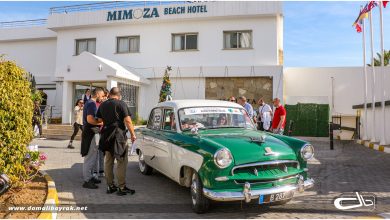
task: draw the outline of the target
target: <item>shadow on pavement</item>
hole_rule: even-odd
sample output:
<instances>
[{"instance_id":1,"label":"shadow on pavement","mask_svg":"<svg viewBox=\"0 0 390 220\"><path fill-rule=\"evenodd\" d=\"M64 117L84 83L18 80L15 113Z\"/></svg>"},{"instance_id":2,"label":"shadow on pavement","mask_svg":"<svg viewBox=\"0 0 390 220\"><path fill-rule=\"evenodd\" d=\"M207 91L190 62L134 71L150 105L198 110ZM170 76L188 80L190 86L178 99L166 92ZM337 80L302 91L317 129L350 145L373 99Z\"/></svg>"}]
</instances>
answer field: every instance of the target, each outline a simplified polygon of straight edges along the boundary
<instances>
[{"instance_id":1,"label":"shadow on pavement","mask_svg":"<svg viewBox=\"0 0 390 220\"><path fill-rule=\"evenodd\" d=\"M127 186L136 190L136 194L119 197L115 194L106 194L105 190L106 184L103 178L98 190L82 189L82 163L75 163L69 168L46 170L56 182L57 191L61 194L60 203L64 205L73 204L79 206L88 206L88 210L81 212L88 218L253 218L257 217L268 218L294 218L298 216L302 218L318 218L318 214L323 214L324 219L332 215L348 217L374 214L367 212L343 212L336 209L333 204L333 198L344 192L352 192L356 190L376 193L378 197L378 211L388 211L390 204L390 155L379 152L351 143L335 143L335 150L329 151L329 143L312 141L316 151L315 159L309 163L309 173L316 181L315 187L301 194L297 194L290 203L280 206L258 206L255 201L249 204L238 202L221 203L213 202L209 213L198 215L192 212L189 189L181 186L156 171L150 176L144 176L138 170L137 159L133 156L129 162L127 173Z\"/></svg>"}]
</instances>

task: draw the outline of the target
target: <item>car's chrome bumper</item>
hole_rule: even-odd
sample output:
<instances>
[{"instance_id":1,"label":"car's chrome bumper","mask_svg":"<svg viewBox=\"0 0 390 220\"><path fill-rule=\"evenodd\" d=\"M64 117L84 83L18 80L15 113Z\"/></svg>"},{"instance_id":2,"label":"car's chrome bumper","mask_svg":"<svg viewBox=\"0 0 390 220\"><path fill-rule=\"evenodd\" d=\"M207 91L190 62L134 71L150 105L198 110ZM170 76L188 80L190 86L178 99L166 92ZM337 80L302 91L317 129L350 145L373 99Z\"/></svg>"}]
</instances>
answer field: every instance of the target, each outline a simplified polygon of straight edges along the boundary
<instances>
[{"instance_id":1,"label":"car's chrome bumper","mask_svg":"<svg viewBox=\"0 0 390 220\"><path fill-rule=\"evenodd\" d=\"M303 192L306 189L310 188L314 186L314 179L308 179L304 181L300 181L296 184L287 185L265 189L259 189L251 190L251 187L249 183L246 183L242 192L216 191L211 190L204 188L203 192L206 197L212 200L219 201L230 201L244 200L249 203L253 199L259 198L260 195L266 195L284 192L293 191Z\"/></svg>"}]
</instances>

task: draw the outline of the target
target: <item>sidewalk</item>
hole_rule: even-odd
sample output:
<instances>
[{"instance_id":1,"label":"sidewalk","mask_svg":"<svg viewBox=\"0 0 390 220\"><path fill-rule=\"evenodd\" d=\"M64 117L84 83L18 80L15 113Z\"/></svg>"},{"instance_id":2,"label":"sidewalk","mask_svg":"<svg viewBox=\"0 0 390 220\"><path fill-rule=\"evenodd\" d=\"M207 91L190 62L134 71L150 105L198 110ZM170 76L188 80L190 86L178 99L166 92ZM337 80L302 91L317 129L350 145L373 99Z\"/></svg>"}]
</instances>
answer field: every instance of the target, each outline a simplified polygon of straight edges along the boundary
<instances>
[{"instance_id":1,"label":"sidewalk","mask_svg":"<svg viewBox=\"0 0 390 220\"><path fill-rule=\"evenodd\" d=\"M309 174L316 180L315 187L301 194L297 194L291 202L282 206L259 206L255 204L227 203L214 203L209 213L198 215L192 212L190 204L190 196L189 189L180 186L175 182L156 172L149 176L140 175L136 156L130 157L127 173L128 186L136 190L136 195L119 197L115 194L107 195L105 191L105 180L96 191L82 188L82 159L80 155L80 142L74 142L76 149L66 149L68 141L48 140L34 140L33 143L38 144L41 151L48 153L48 159L44 168L54 180L57 187L60 204L89 205L99 209L95 213L89 212L60 212L57 218L328 218L332 219L339 218L351 218L377 215L390 212L390 154L374 151L358 144L351 142L335 142L334 151L329 150L329 141L324 138L317 139L305 138L310 140L315 148L315 158L309 162ZM374 193L378 199L377 209L373 212L345 212L336 210L332 202L334 198L344 192L351 192L355 190ZM108 209L113 206L115 210Z\"/></svg>"}]
</instances>

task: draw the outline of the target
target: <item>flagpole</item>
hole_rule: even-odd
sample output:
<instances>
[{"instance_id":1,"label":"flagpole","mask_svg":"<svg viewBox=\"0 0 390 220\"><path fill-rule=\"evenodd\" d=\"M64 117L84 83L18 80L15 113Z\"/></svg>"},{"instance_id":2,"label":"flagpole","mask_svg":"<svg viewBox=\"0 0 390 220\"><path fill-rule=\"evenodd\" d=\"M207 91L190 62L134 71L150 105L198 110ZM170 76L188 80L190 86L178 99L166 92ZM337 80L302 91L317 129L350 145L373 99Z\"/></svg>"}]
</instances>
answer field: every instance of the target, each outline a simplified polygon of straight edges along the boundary
<instances>
[{"instance_id":1,"label":"flagpole","mask_svg":"<svg viewBox=\"0 0 390 220\"><path fill-rule=\"evenodd\" d=\"M372 113L372 133L371 142L376 142L375 131L375 123L376 119L375 114L375 105L376 99L375 95L376 77L375 69L374 64L374 60L373 35L373 28L372 15L372 11L369 11L370 31L370 35L371 53L371 59L372 77L372 101L371 105Z\"/></svg>"},{"instance_id":2,"label":"flagpole","mask_svg":"<svg viewBox=\"0 0 390 220\"><path fill-rule=\"evenodd\" d=\"M365 26L365 19L362 19L362 28L363 54L363 62L364 80L364 123L363 125L364 129L364 133L363 140L368 140L368 131L367 120L368 122L367 115L367 100L368 92L367 77L368 79L367 73L366 54L366 45ZM361 12L363 7L361 5Z\"/></svg>"},{"instance_id":3,"label":"flagpole","mask_svg":"<svg viewBox=\"0 0 390 220\"><path fill-rule=\"evenodd\" d=\"M385 139L386 133L385 106L385 98L386 94L385 87L385 80L384 61L384 42L383 23L382 6L382 2L379 2L380 18L380 29L381 39L380 44L381 42L381 96L382 104L381 102L382 110L382 134L380 140L380 145L386 145L386 141Z\"/></svg>"}]
</instances>

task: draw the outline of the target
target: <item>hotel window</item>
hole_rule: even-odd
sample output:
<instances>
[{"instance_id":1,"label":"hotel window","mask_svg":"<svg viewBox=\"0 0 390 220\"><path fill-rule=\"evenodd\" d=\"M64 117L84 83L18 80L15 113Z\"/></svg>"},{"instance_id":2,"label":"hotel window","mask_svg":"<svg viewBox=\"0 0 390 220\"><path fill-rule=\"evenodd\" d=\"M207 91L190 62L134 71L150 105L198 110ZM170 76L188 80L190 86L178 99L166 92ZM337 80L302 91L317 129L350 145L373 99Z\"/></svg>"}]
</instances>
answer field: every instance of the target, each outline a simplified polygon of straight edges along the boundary
<instances>
[{"instance_id":1,"label":"hotel window","mask_svg":"<svg viewBox=\"0 0 390 220\"><path fill-rule=\"evenodd\" d=\"M242 48L247 49L251 49L252 47L252 31L224 31L224 49L240 49Z\"/></svg>"},{"instance_id":2,"label":"hotel window","mask_svg":"<svg viewBox=\"0 0 390 220\"><path fill-rule=\"evenodd\" d=\"M198 49L197 44L198 33L186 33L184 34L172 34L172 51L181 51L192 50L196 50Z\"/></svg>"},{"instance_id":3,"label":"hotel window","mask_svg":"<svg viewBox=\"0 0 390 220\"><path fill-rule=\"evenodd\" d=\"M117 48L116 53L134 53L139 52L140 44L140 37L138 36L126 36L124 37L117 37Z\"/></svg>"},{"instance_id":4,"label":"hotel window","mask_svg":"<svg viewBox=\"0 0 390 220\"><path fill-rule=\"evenodd\" d=\"M76 55L78 55L85 51L87 51L91 53L96 54L96 40L95 38L93 39L80 39L76 40Z\"/></svg>"}]
</instances>

